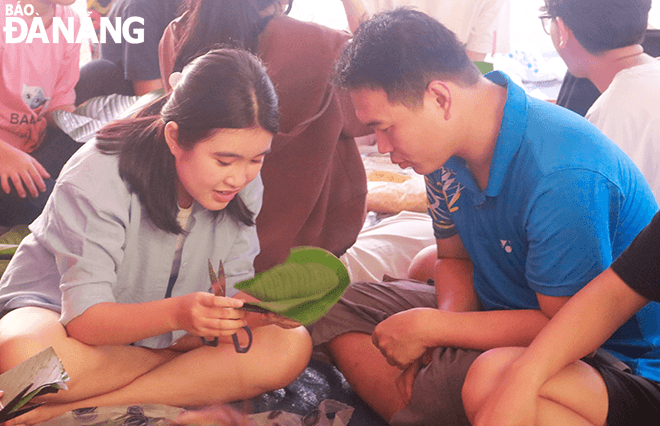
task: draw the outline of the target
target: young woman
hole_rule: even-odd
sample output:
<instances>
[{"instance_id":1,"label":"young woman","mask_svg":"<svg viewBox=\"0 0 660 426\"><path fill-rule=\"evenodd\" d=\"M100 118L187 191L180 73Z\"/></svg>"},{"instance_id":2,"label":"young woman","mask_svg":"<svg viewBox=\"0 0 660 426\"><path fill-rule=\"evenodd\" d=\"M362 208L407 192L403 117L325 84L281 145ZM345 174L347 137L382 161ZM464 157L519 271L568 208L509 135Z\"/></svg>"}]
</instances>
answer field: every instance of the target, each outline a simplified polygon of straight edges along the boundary
<instances>
[{"instance_id":1,"label":"young woman","mask_svg":"<svg viewBox=\"0 0 660 426\"><path fill-rule=\"evenodd\" d=\"M91 406L154 403L181 406L212 404L246 398L287 385L305 368L312 347L306 329L279 318L238 310L249 296L234 291L233 284L253 276L253 261L260 248L253 220L261 207L262 185L259 172L278 127L277 95L261 64L249 53L236 50L213 50L188 64L171 94L142 111L137 118L110 124L74 155L59 178L43 214L31 225L32 234L24 240L0 281L0 370L4 372L45 347L53 346L70 377L67 390L48 397L49 404L14 420L14 424L33 424L72 409ZM235 298L215 296L210 292L209 260L216 269L222 261L227 282L227 295ZM246 324L253 330L253 347L245 354L236 352L230 336L237 334L242 345L247 344ZM200 337L221 339L217 347L203 345Z\"/></svg>"},{"instance_id":2,"label":"young woman","mask_svg":"<svg viewBox=\"0 0 660 426\"><path fill-rule=\"evenodd\" d=\"M288 256L292 247L306 245L324 248L339 257L355 242L364 222L367 189L365 171L354 137L373 133L372 129L364 125L357 119L348 91L335 89L330 82L334 64L350 37L349 33L298 20L285 15L280 0L200 0L187 2L186 12L165 30L160 46L161 76L167 79L172 71L179 71L192 57L218 43L240 46L259 56L266 66L278 93L281 114L280 131L273 139L272 152L265 161L262 173L264 188L263 208L256 220L261 250L255 261L255 272L261 272L283 262ZM360 0L342 0L345 6L362 4ZM347 7L349 11L361 17L357 7Z\"/></svg>"}]
</instances>

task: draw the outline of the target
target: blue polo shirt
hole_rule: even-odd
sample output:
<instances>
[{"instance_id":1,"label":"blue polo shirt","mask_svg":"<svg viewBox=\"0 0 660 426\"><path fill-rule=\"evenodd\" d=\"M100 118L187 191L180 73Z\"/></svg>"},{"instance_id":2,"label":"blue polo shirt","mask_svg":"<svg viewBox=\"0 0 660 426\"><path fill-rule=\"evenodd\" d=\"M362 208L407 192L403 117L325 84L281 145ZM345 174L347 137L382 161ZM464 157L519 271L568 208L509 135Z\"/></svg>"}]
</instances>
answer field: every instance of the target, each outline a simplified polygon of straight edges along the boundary
<instances>
[{"instance_id":1,"label":"blue polo shirt","mask_svg":"<svg viewBox=\"0 0 660 426\"><path fill-rule=\"evenodd\" d=\"M573 295L609 265L650 221L658 208L650 188L636 166L620 149L584 118L568 110L531 97L500 71L487 74L490 80L509 89L502 121L492 160L487 187L481 192L463 158L453 157L440 169L425 177L435 235L440 240L458 233L474 264L474 284L484 309L539 309L536 293L556 297ZM660 350L654 351L660 344L656 318L660 318L660 305L654 302L648 305L614 335L606 346L643 375L660 381Z\"/></svg>"}]
</instances>

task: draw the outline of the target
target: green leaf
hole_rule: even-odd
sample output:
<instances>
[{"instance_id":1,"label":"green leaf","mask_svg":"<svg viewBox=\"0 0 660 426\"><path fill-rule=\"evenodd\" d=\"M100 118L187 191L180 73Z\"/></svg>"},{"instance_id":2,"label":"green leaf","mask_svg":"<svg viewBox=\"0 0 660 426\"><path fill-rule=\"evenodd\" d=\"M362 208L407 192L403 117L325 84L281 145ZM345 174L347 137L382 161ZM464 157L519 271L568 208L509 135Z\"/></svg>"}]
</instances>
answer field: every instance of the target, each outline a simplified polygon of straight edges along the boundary
<instances>
[{"instance_id":1,"label":"green leaf","mask_svg":"<svg viewBox=\"0 0 660 426\"><path fill-rule=\"evenodd\" d=\"M474 61L475 64L483 74L486 74L494 70L494 64L492 63L481 61Z\"/></svg>"},{"instance_id":2,"label":"green leaf","mask_svg":"<svg viewBox=\"0 0 660 426\"><path fill-rule=\"evenodd\" d=\"M343 264L331 253L323 249L312 247L297 247L292 250L290 255L284 263L268 270L258 274L253 278L235 285L235 289L242 290L262 301L253 304L264 308L307 325L315 321L323 315L338 301L350 282L348 272Z\"/></svg>"},{"instance_id":3,"label":"green leaf","mask_svg":"<svg viewBox=\"0 0 660 426\"><path fill-rule=\"evenodd\" d=\"M27 236L30 232L27 225L17 225L5 233L0 236L0 256L4 257L13 255L21 241Z\"/></svg>"},{"instance_id":4,"label":"green leaf","mask_svg":"<svg viewBox=\"0 0 660 426\"><path fill-rule=\"evenodd\" d=\"M6 260L0 259L0 276L1 278L8 265L9 261L10 260Z\"/></svg>"},{"instance_id":5,"label":"green leaf","mask_svg":"<svg viewBox=\"0 0 660 426\"><path fill-rule=\"evenodd\" d=\"M252 296L266 302L304 298L326 293L338 285L338 277L331 268L319 263L288 263L276 266L252 282L248 288Z\"/></svg>"}]
</instances>

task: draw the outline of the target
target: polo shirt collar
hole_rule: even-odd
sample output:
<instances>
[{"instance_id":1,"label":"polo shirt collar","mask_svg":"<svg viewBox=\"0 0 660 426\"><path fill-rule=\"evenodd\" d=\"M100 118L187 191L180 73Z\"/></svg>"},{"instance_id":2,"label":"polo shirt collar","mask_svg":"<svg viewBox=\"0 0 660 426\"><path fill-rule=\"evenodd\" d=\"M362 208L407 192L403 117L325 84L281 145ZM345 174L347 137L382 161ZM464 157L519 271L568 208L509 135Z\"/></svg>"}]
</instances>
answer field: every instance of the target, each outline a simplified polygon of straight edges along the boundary
<instances>
[{"instance_id":1,"label":"polo shirt collar","mask_svg":"<svg viewBox=\"0 0 660 426\"><path fill-rule=\"evenodd\" d=\"M467 167L466 161L459 157L453 156L443 166L452 170L456 175L456 179L474 194L473 199L475 205L479 205L486 201L486 197L495 197L501 193L504 180L515 155L519 149L526 128L527 118L527 96L523 89L511 81L507 75L499 71L493 71L484 76L497 84L507 88L507 98L504 108L504 113L490 167L488 183L484 191L481 191Z\"/></svg>"},{"instance_id":2,"label":"polo shirt collar","mask_svg":"<svg viewBox=\"0 0 660 426\"><path fill-rule=\"evenodd\" d=\"M484 76L496 84L507 88L507 99L504 108L503 117L490 167L488 183L484 192L486 196L495 197L501 193L504 180L519 149L527 126L527 96L524 90L513 82L507 75L499 71L493 71Z\"/></svg>"}]
</instances>

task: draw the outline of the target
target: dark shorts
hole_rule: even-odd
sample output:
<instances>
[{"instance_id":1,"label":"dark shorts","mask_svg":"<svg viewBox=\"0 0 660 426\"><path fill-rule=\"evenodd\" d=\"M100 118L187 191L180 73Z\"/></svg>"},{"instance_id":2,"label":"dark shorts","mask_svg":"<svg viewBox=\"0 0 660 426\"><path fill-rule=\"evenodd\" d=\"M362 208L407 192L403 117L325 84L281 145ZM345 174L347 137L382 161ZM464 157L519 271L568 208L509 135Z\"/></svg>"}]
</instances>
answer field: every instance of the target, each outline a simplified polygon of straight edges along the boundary
<instances>
[{"instance_id":1,"label":"dark shorts","mask_svg":"<svg viewBox=\"0 0 660 426\"><path fill-rule=\"evenodd\" d=\"M376 283L359 282L351 284L341 300L320 320L310 328L317 359L329 355L325 349L325 344L339 335L351 332L372 334L376 325L395 313L417 307L429 307L438 308L435 288L426 284L404 280L390 282ZM433 350L431 362L422 368L416 377L413 385L411 403L392 417L390 424L396 426L438 425L440 421L443 426L470 426L462 404L461 391L469 367L482 352L480 351L438 347Z\"/></svg>"},{"instance_id":2,"label":"dark shorts","mask_svg":"<svg viewBox=\"0 0 660 426\"><path fill-rule=\"evenodd\" d=\"M605 382L608 394L608 405L607 426L631 426L656 425L660 424L660 383L632 374L630 368L612 355L603 350L597 350L595 357L586 357L582 360L597 370Z\"/></svg>"}]
</instances>

